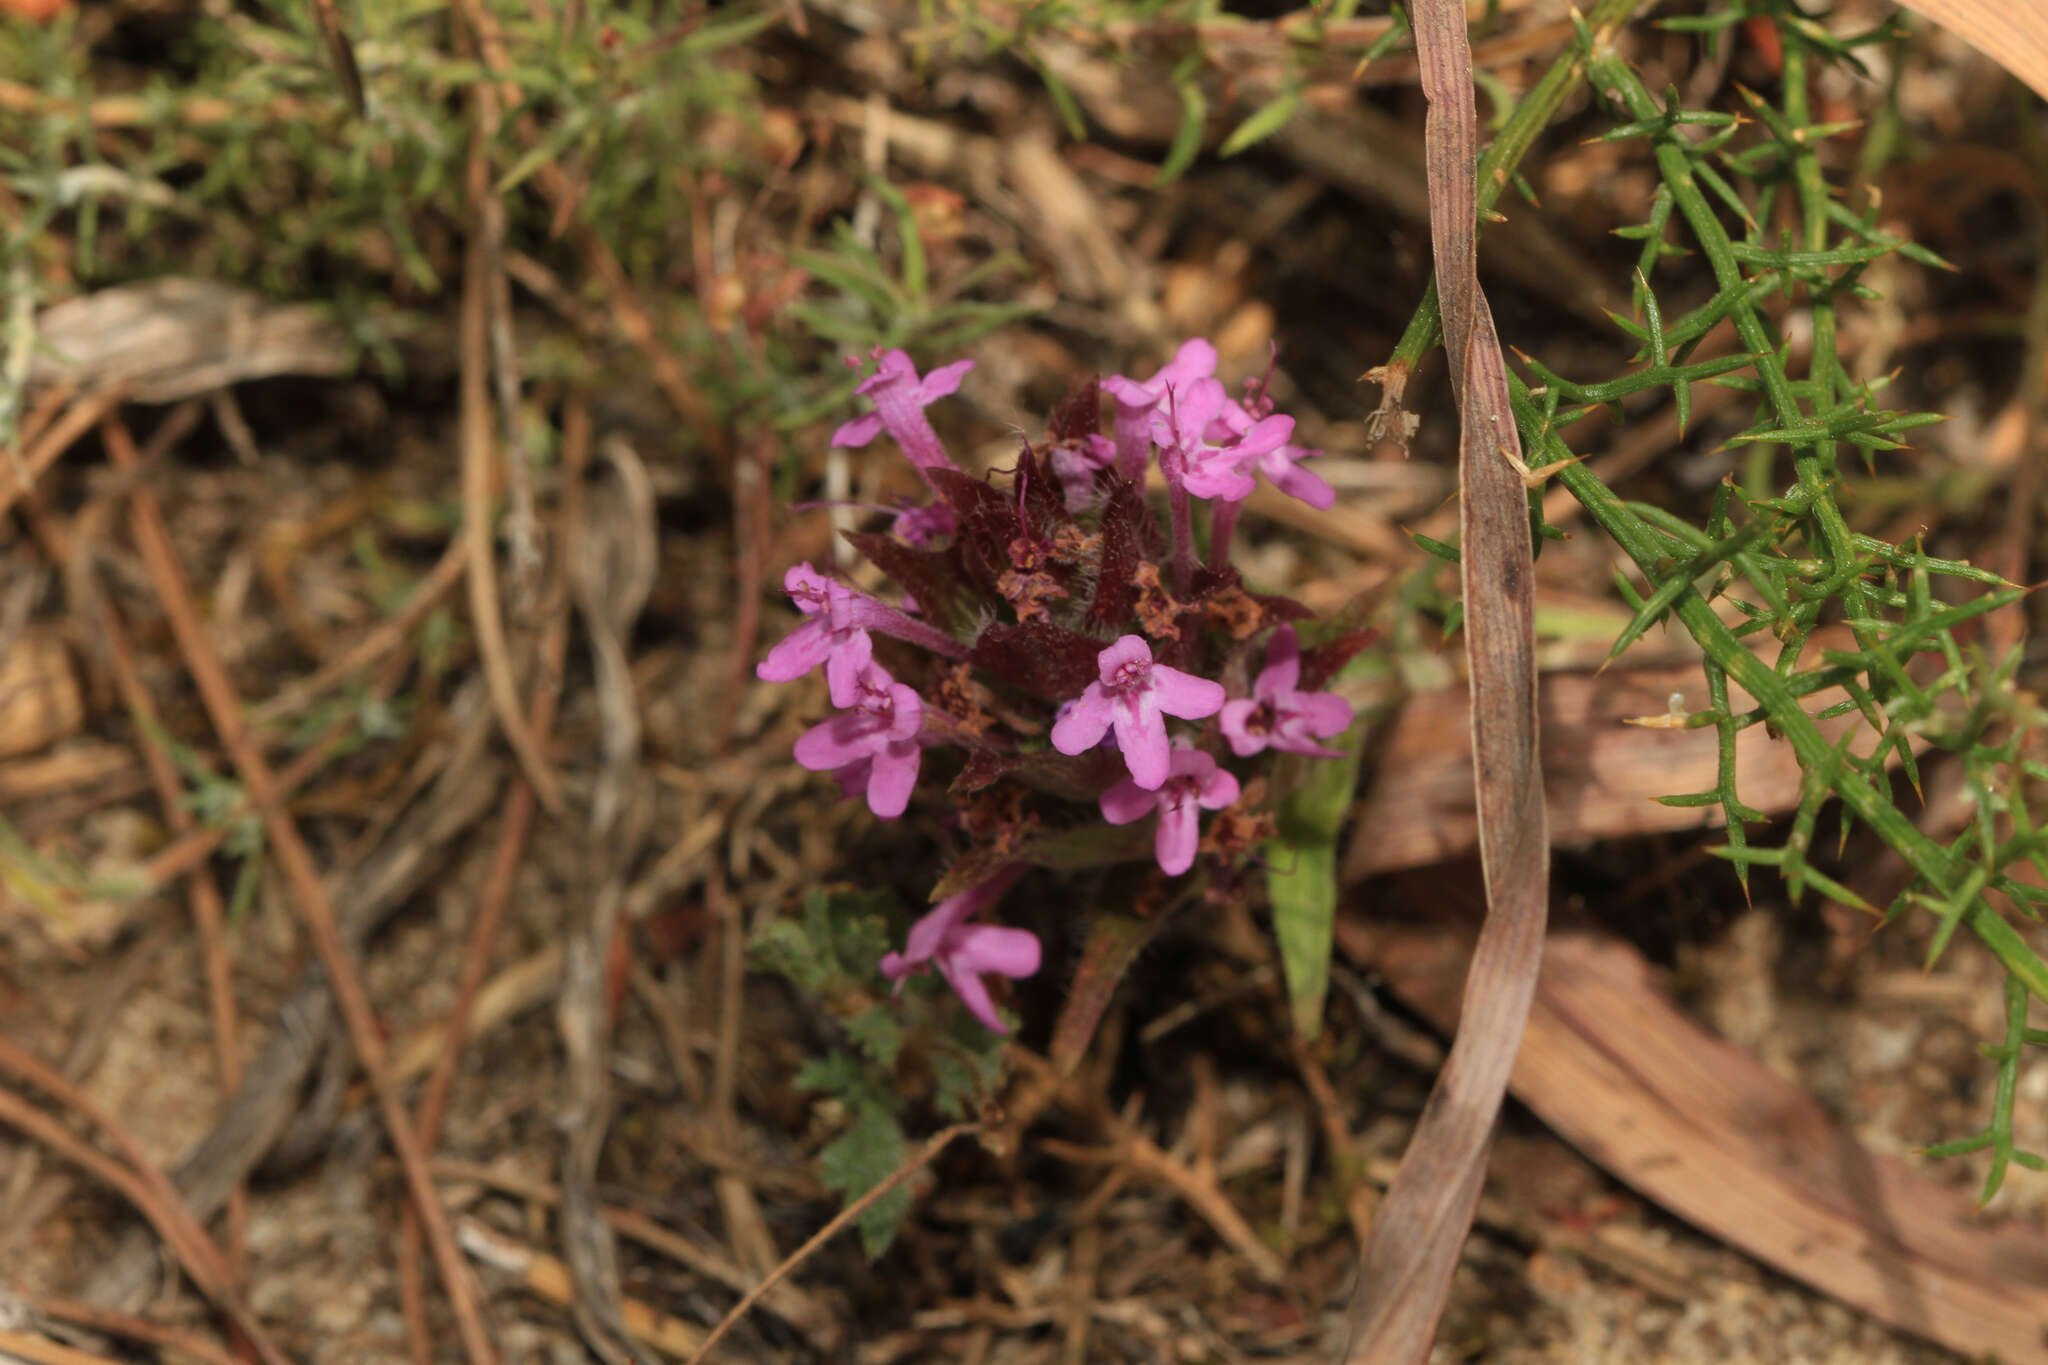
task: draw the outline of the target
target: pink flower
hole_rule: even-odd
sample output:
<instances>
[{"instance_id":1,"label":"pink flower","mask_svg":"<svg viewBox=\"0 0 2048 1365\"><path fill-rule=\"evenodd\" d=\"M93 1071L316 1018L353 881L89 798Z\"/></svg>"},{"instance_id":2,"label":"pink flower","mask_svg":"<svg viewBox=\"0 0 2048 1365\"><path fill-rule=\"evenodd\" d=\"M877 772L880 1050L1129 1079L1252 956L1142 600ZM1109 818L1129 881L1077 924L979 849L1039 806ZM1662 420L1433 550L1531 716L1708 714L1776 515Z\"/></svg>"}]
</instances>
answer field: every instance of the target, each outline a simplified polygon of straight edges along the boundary
<instances>
[{"instance_id":1,"label":"pink flower","mask_svg":"<svg viewBox=\"0 0 2048 1365\"><path fill-rule=\"evenodd\" d=\"M1334 488L1317 473L1299 466L1298 461L1321 456L1324 452L1283 443L1265 450L1255 457L1256 466L1278 490L1319 510L1329 510L1337 500ZM1227 434L1230 439L1243 440L1263 421L1292 419L1258 418L1234 401L1225 404L1210 430L1211 435Z\"/></svg>"},{"instance_id":2,"label":"pink flower","mask_svg":"<svg viewBox=\"0 0 2048 1365\"><path fill-rule=\"evenodd\" d=\"M1117 399L1116 458L1119 475L1134 482L1141 481L1152 437L1151 416L1172 390L1183 390L1195 381L1212 377L1217 363L1217 350L1207 339L1195 337L1182 344L1171 361L1142 383L1124 376L1111 376L1101 380L1100 388Z\"/></svg>"},{"instance_id":3,"label":"pink flower","mask_svg":"<svg viewBox=\"0 0 2048 1365\"><path fill-rule=\"evenodd\" d=\"M1100 388L1115 397L1121 406L1149 414L1165 397L1169 389L1182 388L1195 381L1213 376L1218 359L1215 347L1206 339L1195 336L1182 344L1171 361L1146 381L1137 381L1124 376L1108 376L1101 381Z\"/></svg>"},{"instance_id":4,"label":"pink flower","mask_svg":"<svg viewBox=\"0 0 2048 1365\"><path fill-rule=\"evenodd\" d=\"M1224 704L1225 692L1221 685L1154 662L1150 646L1141 635L1125 635L1098 654L1099 681L1088 685L1081 697L1068 704L1050 732L1053 745L1063 754L1078 755L1096 745L1112 728L1135 784L1148 791L1157 790L1168 778L1171 752L1162 715L1199 719L1215 714Z\"/></svg>"},{"instance_id":5,"label":"pink flower","mask_svg":"<svg viewBox=\"0 0 2048 1365\"><path fill-rule=\"evenodd\" d=\"M909 356L898 348L880 354L875 372L855 390L874 399L876 411L843 424L831 437L832 446L855 448L865 446L886 428L919 471L954 468L923 411L930 403L957 391L962 377L975 366L972 360L955 361L920 378Z\"/></svg>"},{"instance_id":6,"label":"pink flower","mask_svg":"<svg viewBox=\"0 0 2048 1365\"><path fill-rule=\"evenodd\" d=\"M1252 698L1228 701L1221 709L1220 726L1236 755L1247 758L1269 747L1281 751L1328 757L1342 755L1316 742L1339 734L1350 726L1354 710L1347 700L1328 692L1299 692L1300 650L1293 626L1280 626L1270 640L1265 665L1254 682Z\"/></svg>"},{"instance_id":7,"label":"pink flower","mask_svg":"<svg viewBox=\"0 0 2048 1365\"><path fill-rule=\"evenodd\" d=\"M816 572L807 561L787 570L784 585L794 604L809 618L775 646L755 669L758 679L783 683L805 676L823 662L833 705L844 708L854 705L859 673L872 659L871 629L954 659L966 658L967 648L937 628L860 591Z\"/></svg>"},{"instance_id":8,"label":"pink flower","mask_svg":"<svg viewBox=\"0 0 2048 1365\"><path fill-rule=\"evenodd\" d=\"M1018 980L1035 974L1041 963L1041 946L1034 934L1022 929L967 923L968 918L997 899L1024 871L1022 864L1009 864L986 880L939 903L910 929L903 953L889 952L880 962L880 972L898 984L928 963L934 964L971 1013L989 1029L1001 1035L1010 1031L997 1014L983 975L991 973Z\"/></svg>"},{"instance_id":9,"label":"pink flower","mask_svg":"<svg viewBox=\"0 0 2048 1365\"><path fill-rule=\"evenodd\" d=\"M1235 502L1249 496L1256 483L1241 470L1284 444L1293 430L1294 419L1278 415L1251 422L1240 431L1234 429L1226 412L1231 405L1222 383L1203 378L1179 392L1165 410L1153 412L1153 437L1162 449L1161 465L1170 482L1179 483L1195 496Z\"/></svg>"},{"instance_id":10,"label":"pink flower","mask_svg":"<svg viewBox=\"0 0 2048 1365\"><path fill-rule=\"evenodd\" d=\"M1157 810L1159 819L1155 835L1155 856L1162 871L1177 877L1192 867L1199 841L1199 809L1220 810L1236 801L1241 791L1236 777L1220 769L1212 756L1196 749L1178 748L1172 752L1169 776L1156 791L1147 790L1131 779L1120 782L1099 797L1101 812L1111 825L1129 824Z\"/></svg>"},{"instance_id":11,"label":"pink flower","mask_svg":"<svg viewBox=\"0 0 2048 1365\"><path fill-rule=\"evenodd\" d=\"M869 662L858 673L856 691L850 709L815 726L797 739L793 756L805 768L836 773L849 793L863 786L870 810L879 818L890 819L902 815L919 772L921 751L917 738L922 722L922 700L913 688L896 682L884 668Z\"/></svg>"},{"instance_id":12,"label":"pink flower","mask_svg":"<svg viewBox=\"0 0 2048 1365\"><path fill-rule=\"evenodd\" d=\"M784 585L794 604L808 619L775 645L756 669L758 679L783 683L807 675L822 662L826 669L829 692L834 706L845 707L855 704L858 676L872 659L872 639L855 619L851 609L854 592L847 586L816 572L808 561L787 569Z\"/></svg>"}]
</instances>

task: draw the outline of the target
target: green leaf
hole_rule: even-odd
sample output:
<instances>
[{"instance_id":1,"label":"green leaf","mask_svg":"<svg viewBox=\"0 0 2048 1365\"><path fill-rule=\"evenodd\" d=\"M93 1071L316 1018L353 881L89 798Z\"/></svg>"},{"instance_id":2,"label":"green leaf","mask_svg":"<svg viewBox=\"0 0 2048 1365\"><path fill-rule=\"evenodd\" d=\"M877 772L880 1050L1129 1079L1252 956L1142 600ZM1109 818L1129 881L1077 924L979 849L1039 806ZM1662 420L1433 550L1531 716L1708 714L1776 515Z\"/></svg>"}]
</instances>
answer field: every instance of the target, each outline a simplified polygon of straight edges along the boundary
<instances>
[{"instance_id":1,"label":"green leaf","mask_svg":"<svg viewBox=\"0 0 2048 1365\"><path fill-rule=\"evenodd\" d=\"M900 1051L903 1039L902 1027L891 1003L875 1004L847 1021L845 1025L848 1034L863 1053L884 1068L893 1066Z\"/></svg>"},{"instance_id":2,"label":"green leaf","mask_svg":"<svg viewBox=\"0 0 2048 1365\"><path fill-rule=\"evenodd\" d=\"M889 920L896 906L889 892L839 889L810 891L800 918L773 919L757 930L750 948L756 969L779 974L805 990L820 994L839 984L870 982L877 963L890 946Z\"/></svg>"},{"instance_id":3,"label":"green leaf","mask_svg":"<svg viewBox=\"0 0 2048 1365\"><path fill-rule=\"evenodd\" d=\"M1266 846L1267 884L1295 1028L1300 1037L1311 1040L1319 1035L1327 988L1337 900L1337 840L1355 792L1366 727L1359 722L1335 745L1345 756L1338 759L1288 760L1305 764L1297 783L1288 783L1283 772L1275 783L1287 793L1277 812L1277 837Z\"/></svg>"},{"instance_id":4,"label":"green leaf","mask_svg":"<svg viewBox=\"0 0 2048 1365\"><path fill-rule=\"evenodd\" d=\"M939 1113L950 1120L964 1120L995 1092L1003 1076L1005 1037L991 1032L965 1011L954 1011L948 1027L947 1045L933 1050L930 1061L936 1085L933 1102Z\"/></svg>"},{"instance_id":5,"label":"green leaf","mask_svg":"<svg viewBox=\"0 0 2048 1365\"><path fill-rule=\"evenodd\" d=\"M1291 119L1300 101L1300 87L1290 85L1273 99L1253 112L1228 135L1218 149L1218 156L1225 158L1233 156L1279 131Z\"/></svg>"},{"instance_id":6,"label":"green leaf","mask_svg":"<svg viewBox=\"0 0 2048 1365\"><path fill-rule=\"evenodd\" d=\"M1066 132L1074 141L1084 141L1087 136L1085 118L1078 102L1068 87L1052 68L1051 64L1034 56L1031 64L1043 82Z\"/></svg>"},{"instance_id":7,"label":"green leaf","mask_svg":"<svg viewBox=\"0 0 2048 1365\"><path fill-rule=\"evenodd\" d=\"M820 1151L818 1159L820 1179L850 1204L894 1173L908 1158L909 1146L898 1122L888 1113L872 1106L858 1106L847 1129ZM872 1262L887 1252L911 1209L911 1191L906 1183L880 1198L856 1219L865 1253Z\"/></svg>"},{"instance_id":8,"label":"green leaf","mask_svg":"<svg viewBox=\"0 0 2048 1365\"><path fill-rule=\"evenodd\" d=\"M1166 157L1152 181L1155 188L1171 183L1187 170L1199 152L1207 119L1207 102L1191 71L1185 63L1177 76L1177 87L1182 103L1181 116Z\"/></svg>"}]
</instances>

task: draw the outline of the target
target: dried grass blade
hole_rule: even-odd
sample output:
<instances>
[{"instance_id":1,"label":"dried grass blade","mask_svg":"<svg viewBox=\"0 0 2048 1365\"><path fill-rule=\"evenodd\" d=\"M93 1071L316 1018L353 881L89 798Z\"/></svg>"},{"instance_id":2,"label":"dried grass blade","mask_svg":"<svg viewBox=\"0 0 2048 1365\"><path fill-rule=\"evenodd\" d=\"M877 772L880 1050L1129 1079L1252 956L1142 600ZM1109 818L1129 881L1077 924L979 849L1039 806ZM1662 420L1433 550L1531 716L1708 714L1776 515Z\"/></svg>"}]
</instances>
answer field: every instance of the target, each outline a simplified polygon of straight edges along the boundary
<instances>
[{"instance_id":1,"label":"dried grass blade","mask_svg":"<svg viewBox=\"0 0 2048 1365\"><path fill-rule=\"evenodd\" d=\"M1365 1248L1345 1359L1384 1365L1426 1358L1481 1189L1494 1126L1535 991L1546 919L1548 851L1537 740L1531 537L1525 487L1515 467L1521 457L1498 339L1476 272L1477 120L1464 9L1454 0L1419 0L1412 12L1427 111L1426 147L1433 241L1447 353L1461 413L1461 551L1480 850L1490 908L1466 983L1457 1038Z\"/></svg>"}]
</instances>

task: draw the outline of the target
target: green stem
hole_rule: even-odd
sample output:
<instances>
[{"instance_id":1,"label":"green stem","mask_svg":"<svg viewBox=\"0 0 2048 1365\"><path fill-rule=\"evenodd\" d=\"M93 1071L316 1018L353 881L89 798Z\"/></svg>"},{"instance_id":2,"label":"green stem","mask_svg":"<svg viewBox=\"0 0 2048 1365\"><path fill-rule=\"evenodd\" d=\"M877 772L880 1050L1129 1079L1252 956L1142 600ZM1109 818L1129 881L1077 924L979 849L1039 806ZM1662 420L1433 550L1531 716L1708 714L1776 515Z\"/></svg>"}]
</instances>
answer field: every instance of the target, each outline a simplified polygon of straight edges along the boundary
<instances>
[{"instance_id":1,"label":"green stem","mask_svg":"<svg viewBox=\"0 0 2048 1365\"><path fill-rule=\"evenodd\" d=\"M1477 202L1481 222L1543 130L1584 76L1588 45L1583 41L1559 57L1535 86L1517 103L1498 136L1483 155L1478 169ZM1440 339L1441 316L1434 276L1387 364L1390 371L1410 374L1421 359ZM1655 0L1598 0L1585 20L1594 47L1604 47L1613 34L1636 12L1653 4Z\"/></svg>"}]
</instances>

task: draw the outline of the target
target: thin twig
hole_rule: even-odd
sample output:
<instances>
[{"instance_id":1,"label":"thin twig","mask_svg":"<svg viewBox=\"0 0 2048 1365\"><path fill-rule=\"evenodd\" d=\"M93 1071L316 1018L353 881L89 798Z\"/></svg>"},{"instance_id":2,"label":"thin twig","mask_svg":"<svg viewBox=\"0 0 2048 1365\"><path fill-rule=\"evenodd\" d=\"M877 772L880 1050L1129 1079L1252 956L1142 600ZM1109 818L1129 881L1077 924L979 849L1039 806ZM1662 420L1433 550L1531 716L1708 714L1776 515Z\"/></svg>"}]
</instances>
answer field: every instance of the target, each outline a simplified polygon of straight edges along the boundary
<instances>
[{"instance_id":1,"label":"thin twig","mask_svg":"<svg viewBox=\"0 0 2048 1365\"><path fill-rule=\"evenodd\" d=\"M605 1221L626 1238L742 1295L754 1287L761 1278L733 1261L690 1240L636 1210L605 1206L599 1210ZM844 1331L829 1309L798 1286L786 1283L771 1290L761 1303L803 1333L820 1353L831 1357L844 1339ZM531 1203L552 1207L561 1205L563 1196L559 1185L520 1178L491 1166L438 1157L431 1164L437 1179L483 1185Z\"/></svg>"},{"instance_id":2,"label":"thin twig","mask_svg":"<svg viewBox=\"0 0 2048 1365\"><path fill-rule=\"evenodd\" d=\"M142 680L127 630L111 599L101 593L93 593L99 608L99 622L117 688L143 732L143 755L167 823L180 836L193 834L198 824L183 798L183 787L171 757L147 738L150 731L164 729L153 698ZM223 1096L233 1094L242 1075L231 961L226 944L224 904L213 878L197 868L187 884L188 899L200 939L216 1058ZM247 1198L239 1181L228 1196L226 1258L233 1282L240 1283L245 1272ZM141 454L146 463L183 436L197 416L197 404L188 402L171 411L154 432ZM78 548L52 517L40 528L63 563L70 563Z\"/></svg>"},{"instance_id":3,"label":"thin twig","mask_svg":"<svg viewBox=\"0 0 2048 1365\"><path fill-rule=\"evenodd\" d=\"M764 426L752 460L742 461L734 470L735 576L735 614L727 688L710 752L723 755L730 743L739 708L749 685L761 618L761 598L767 551L772 529L771 473L776 440L772 429Z\"/></svg>"},{"instance_id":4,"label":"thin twig","mask_svg":"<svg viewBox=\"0 0 2048 1365\"><path fill-rule=\"evenodd\" d=\"M0 466L0 518L4 516L27 490L18 472L23 470L31 483L38 478L81 436L121 403L125 390L117 387L89 393L79 398L30 445L19 460Z\"/></svg>"},{"instance_id":5,"label":"thin twig","mask_svg":"<svg viewBox=\"0 0 2048 1365\"><path fill-rule=\"evenodd\" d=\"M663 341L653 314L642 301L614 252L589 223L568 220L583 196L582 190L555 161L547 160L535 171L535 179L556 213L557 227L573 231L575 250L592 269L608 300L614 325L645 357L658 387L693 428L699 442L722 460L730 454L730 441L711 404ZM501 76L512 67L494 14L478 0L458 0L457 7L476 40L486 70L501 77L497 97L508 106L521 106L525 101L519 86ZM544 133L530 113L521 113L516 123L521 140L531 147Z\"/></svg>"},{"instance_id":6,"label":"thin twig","mask_svg":"<svg viewBox=\"0 0 2048 1365\"><path fill-rule=\"evenodd\" d=\"M161 1172L146 1162L131 1138L61 1076L0 1037L6 1069L40 1087L97 1125L115 1146L129 1156L129 1165L113 1159L76 1138L64 1125L6 1089L0 1087L0 1122L20 1131L120 1192L154 1227L197 1287L240 1329L266 1365L284 1365L287 1360L233 1289L224 1258Z\"/></svg>"},{"instance_id":7,"label":"thin twig","mask_svg":"<svg viewBox=\"0 0 2048 1365\"><path fill-rule=\"evenodd\" d=\"M231 962L226 940L226 909L217 883L207 869L199 867L186 880L187 899L199 934L218 1072L223 1096L232 1095L241 1083L242 1072ZM198 824L184 797L183 785L170 755L150 735L164 731L155 702L141 678L128 633L110 599L102 594L100 624L115 682L141 733L140 742L165 821L177 835L190 835ZM238 1281L244 1259L247 1207L246 1192L239 1181L228 1195L226 1255Z\"/></svg>"},{"instance_id":8,"label":"thin twig","mask_svg":"<svg viewBox=\"0 0 2048 1365\"><path fill-rule=\"evenodd\" d=\"M31 1365L119 1365L105 1357L60 1344L45 1337L0 1328L0 1360L12 1361L18 1359Z\"/></svg>"},{"instance_id":9,"label":"thin twig","mask_svg":"<svg viewBox=\"0 0 2048 1365\"><path fill-rule=\"evenodd\" d=\"M488 254L480 221L472 230L466 251L459 337L460 365L460 416L463 517L462 540L465 547L472 624L495 717L541 804L552 814L561 815L565 809L560 786L521 708L502 618L492 534L492 426L488 350ZM489 194L488 167L478 150L471 158L470 183L474 213Z\"/></svg>"},{"instance_id":10,"label":"thin twig","mask_svg":"<svg viewBox=\"0 0 2048 1365\"><path fill-rule=\"evenodd\" d=\"M67 1298L24 1297L36 1313L48 1318L74 1324L103 1333L162 1346L210 1365L243 1365L241 1358L194 1333L98 1305Z\"/></svg>"},{"instance_id":11,"label":"thin twig","mask_svg":"<svg viewBox=\"0 0 2048 1365\"><path fill-rule=\"evenodd\" d=\"M349 105L358 118L365 117L368 111L362 76L333 0L313 0L313 10L317 26Z\"/></svg>"},{"instance_id":12,"label":"thin twig","mask_svg":"<svg viewBox=\"0 0 2048 1365\"><path fill-rule=\"evenodd\" d=\"M130 491L133 533L187 666L213 724L257 810L325 970L353 1046L377 1095L385 1126L426 1229L471 1365L493 1365L497 1357L477 1304L475 1288L429 1174L398 1088L390 1079L375 1016L312 856L283 802L278 783L246 723L239 698L205 630L173 548L160 506L145 482L138 480ZM131 435L117 418L109 418L100 429L117 467L135 468L139 458Z\"/></svg>"},{"instance_id":13,"label":"thin twig","mask_svg":"<svg viewBox=\"0 0 2048 1365\"><path fill-rule=\"evenodd\" d=\"M333 688L372 665L400 644L462 579L468 550L465 542L459 537L451 541L434 567L417 584L402 608L370 629L364 636L306 676L290 683L250 709L251 719L261 726L299 714Z\"/></svg>"},{"instance_id":14,"label":"thin twig","mask_svg":"<svg viewBox=\"0 0 2048 1365\"><path fill-rule=\"evenodd\" d=\"M950 1126L932 1137L921 1149L883 1181L847 1205L795 1251L783 1260L719 1322L687 1365L700 1365L729 1330L771 1289L874 1204L920 1171L958 1138L981 1129L979 1122L964 1122Z\"/></svg>"}]
</instances>

